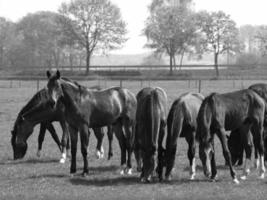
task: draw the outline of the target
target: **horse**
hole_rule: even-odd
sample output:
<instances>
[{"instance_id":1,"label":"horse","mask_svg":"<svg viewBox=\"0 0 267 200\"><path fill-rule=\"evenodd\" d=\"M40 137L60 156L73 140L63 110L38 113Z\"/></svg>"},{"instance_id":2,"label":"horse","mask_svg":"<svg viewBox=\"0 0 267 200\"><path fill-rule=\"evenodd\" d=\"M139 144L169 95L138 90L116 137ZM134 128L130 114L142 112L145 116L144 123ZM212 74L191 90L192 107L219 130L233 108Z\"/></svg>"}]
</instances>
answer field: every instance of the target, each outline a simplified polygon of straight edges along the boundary
<instances>
[{"instance_id":1,"label":"horse","mask_svg":"<svg viewBox=\"0 0 267 200\"><path fill-rule=\"evenodd\" d=\"M135 151L137 156L137 163L141 169L141 160L143 164L141 175L141 182L150 182L155 168L155 159L156 151L158 151L158 176L161 181L162 177L162 157L164 149L162 145L163 140L165 133L167 110L167 97L166 92L162 89L158 87L155 88L147 87L138 92L137 97L136 125L136 134Z\"/></svg>"},{"instance_id":2,"label":"horse","mask_svg":"<svg viewBox=\"0 0 267 200\"><path fill-rule=\"evenodd\" d=\"M187 155L189 160L190 168L190 179L193 180L195 176L196 169L195 168L195 154L196 142L195 138L197 127L197 117L201 104L204 99L203 95L199 93L190 93L192 92L183 94L178 98L174 101L169 112L167 120L167 128L166 153L166 163L167 161L166 176L165 174L167 180L170 180L170 176L175 162L175 157L177 146L177 141L179 137L184 137L188 144L188 148Z\"/></svg>"},{"instance_id":3,"label":"horse","mask_svg":"<svg viewBox=\"0 0 267 200\"><path fill-rule=\"evenodd\" d=\"M11 130L12 135L11 142L13 149L14 159L19 159L24 157L26 153L27 148L21 149L16 143L17 137L23 137L26 144L27 139L32 133L35 126L40 123L40 130L38 138L38 147L37 156L40 157L41 153L42 145L45 135L46 129L51 133L52 137L55 141L59 148L63 152L59 163L64 163L66 159L66 146L69 150L68 133L68 126L65 119L64 114L65 109L63 103L59 104L54 110L50 105L47 90L46 88L43 88L34 95L26 105L22 108L17 117L12 132ZM97 138L97 149L96 153L99 157L103 157L103 151L102 144L103 134L102 130L94 130L94 132ZM57 120L60 124L63 131L62 140L61 144L57 135L53 125L51 123ZM109 152L109 160L112 155L112 147L111 145L113 136L111 131L108 131L109 143L110 143Z\"/></svg>"},{"instance_id":4,"label":"horse","mask_svg":"<svg viewBox=\"0 0 267 200\"><path fill-rule=\"evenodd\" d=\"M263 129L264 115L266 112L265 101L257 94L250 89L246 89L230 93L220 94L213 93L204 99L203 103L201 105L197 119L197 127L196 138L199 142L199 156L202 162L204 174L212 180L214 181L217 173L215 157L214 140L215 132L219 138L222 145L223 153L229 167L231 176L234 182L238 184L239 183L232 165L231 155L227 144L226 131L236 130L238 128L242 130L242 138L245 145L246 161L241 179L245 180L250 170L249 167L251 156L252 147L249 141L249 130L252 133L255 146L258 150L260 159L260 178L264 179L264 174L265 170L263 154L264 153L263 136Z\"/></svg>"},{"instance_id":5,"label":"horse","mask_svg":"<svg viewBox=\"0 0 267 200\"><path fill-rule=\"evenodd\" d=\"M234 131L235 133L233 134L231 133L228 139L228 143L229 149L231 153L232 157L232 163L238 163L238 165L242 165L243 157L244 145L241 139L242 135L242 134L239 129ZM249 89L253 90L255 92L265 100L265 103L267 103L267 84L259 83L258 84L254 84L249 87ZM267 159L267 150L266 152L267 143L266 122L264 124L264 141L265 153L264 151L265 157L265 162ZM255 167L257 168L259 164L257 149L254 150L255 158ZM251 145L253 144L252 137L253 136L249 136L251 137ZM266 117L265 120L266 121Z\"/></svg>"},{"instance_id":6,"label":"horse","mask_svg":"<svg viewBox=\"0 0 267 200\"><path fill-rule=\"evenodd\" d=\"M47 73L48 80L47 87L50 98L55 107L61 100L65 106L65 117L70 127L71 147L71 155L72 157L70 171L71 174L76 173L77 134L79 130L81 143L81 151L84 163L83 172L84 177L88 174L88 170L87 149L89 141L89 133L88 128L101 127L111 125L117 138L118 138L121 151L121 174L127 173L130 174L132 173L131 157L133 149L134 133L136 106L137 102L133 93L126 89L118 87L114 87L98 91L92 90L77 83L72 83L61 78L60 72L58 70L53 76L48 70ZM126 164L126 150L128 154L127 165Z\"/></svg>"}]
</instances>

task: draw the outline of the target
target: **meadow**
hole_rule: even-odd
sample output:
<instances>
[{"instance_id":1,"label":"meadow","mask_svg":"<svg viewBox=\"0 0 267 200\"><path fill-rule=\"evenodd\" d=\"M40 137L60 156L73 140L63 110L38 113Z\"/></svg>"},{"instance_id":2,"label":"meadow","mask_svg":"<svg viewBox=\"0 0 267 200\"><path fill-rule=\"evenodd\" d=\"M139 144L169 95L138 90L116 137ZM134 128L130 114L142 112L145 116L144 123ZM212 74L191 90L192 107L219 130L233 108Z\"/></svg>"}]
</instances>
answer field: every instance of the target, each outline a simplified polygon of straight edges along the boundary
<instances>
[{"instance_id":1,"label":"meadow","mask_svg":"<svg viewBox=\"0 0 267 200\"><path fill-rule=\"evenodd\" d=\"M97 199L101 200L110 199L125 199L130 200L147 199L229 199L233 200L238 199L246 200L257 199L266 199L267 191L267 177L263 180L258 180L258 172L252 168L252 172L246 181L241 181L239 185L233 184L228 167L225 167L220 144L216 138L216 159L218 167L218 178L217 182L211 182L204 177L200 161L197 154L197 175L195 180L190 181L187 154L187 145L184 139L180 139L178 143L178 150L176 156L176 162L172 180L168 182L145 184L139 182L139 175L136 171L136 165L133 158L134 170L133 176L119 176L120 153L117 140L114 135L114 155L108 162L107 157L107 135L104 139L105 158L98 160L95 157L96 138L91 133L89 149L89 177L81 177L83 163L79 147L77 154L77 162L78 172L74 177L70 177L69 170L70 162L68 161L64 164L59 164L60 153L56 145L49 134L47 133L44 141L42 154L40 158L36 157L37 145L37 139L39 131L39 125L35 127L34 131L28 141L28 150L24 159L16 161L12 160L13 154L10 141L12 128L17 115L20 110L33 95L37 90L35 81L13 81L11 85L9 81L0 81L0 183L0 200L25 199ZM158 86L163 88L168 94L169 107L173 101L183 93L191 91L198 92L198 83L194 81L145 81L141 83L136 81L124 81L123 86L131 90L136 94L142 87L149 86ZM205 96L212 92L216 92L223 93L245 88L254 83L265 82L260 80L248 81L231 81L216 80L212 81L202 81L201 91ZM91 81L81 81L80 83L88 87L99 84L103 87L115 86L121 83L118 81L109 81L105 82ZM54 123L58 134L61 138L62 131L58 124ZM241 167L236 167L237 174L241 175L242 171ZM46 82L41 81L39 87L45 86Z\"/></svg>"}]
</instances>

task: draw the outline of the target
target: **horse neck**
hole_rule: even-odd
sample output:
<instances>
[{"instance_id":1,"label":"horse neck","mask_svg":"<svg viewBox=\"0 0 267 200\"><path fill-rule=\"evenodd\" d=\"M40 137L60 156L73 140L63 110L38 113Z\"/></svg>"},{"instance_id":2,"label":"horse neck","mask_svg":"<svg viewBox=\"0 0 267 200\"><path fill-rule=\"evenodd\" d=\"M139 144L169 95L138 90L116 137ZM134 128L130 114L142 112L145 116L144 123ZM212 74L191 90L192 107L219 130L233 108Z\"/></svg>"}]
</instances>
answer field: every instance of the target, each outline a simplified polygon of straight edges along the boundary
<instances>
[{"instance_id":1,"label":"horse neck","mask_svg":"<svg viewBox=\"0 0 267 200\"><path fill-rule=\"evenodd\" d=\"M43 103L36 106L32 109L26 113L25 114L24 116L27 121L29 122L34 126L39 123L41 123L47 121L53 121L57 119L58 118L57 115L59 111L59 110L58 106L57 108L52 110L47 103Z\"/></svg>"},{"instance_id":2,"label":"horse neck","mask_svg":"<svg viewBox=\"0 0 267 200\"><path fill-rule=\"evenodd\" d=\"M29 101L21 110L19 113L19 115L22 115L37 105L48 100L47 93L45 89L41 89L43 90L38 91Z\"/></svg>"}]
</instances>

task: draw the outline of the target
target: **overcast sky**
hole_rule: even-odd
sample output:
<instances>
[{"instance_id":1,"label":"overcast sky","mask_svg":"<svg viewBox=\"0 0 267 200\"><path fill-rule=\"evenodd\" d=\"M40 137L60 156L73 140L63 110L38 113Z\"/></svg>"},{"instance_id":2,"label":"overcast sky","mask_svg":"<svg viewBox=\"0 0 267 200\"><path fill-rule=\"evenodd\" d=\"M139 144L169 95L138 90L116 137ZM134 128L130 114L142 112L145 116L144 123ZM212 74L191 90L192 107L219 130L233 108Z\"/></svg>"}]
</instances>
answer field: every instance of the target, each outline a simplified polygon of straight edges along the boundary
<instances>
[{"instance_id":1,"label":"overcast sky","mask_svg":"<svg viewBox=\"0 0 267 200\"><path fill-rule=\"evenodd\" d=\"M247 0L194 0L196 10L207 10L209 11L222 10L228 14L230 14L232 18L238 25L251 24L256 25L263 24L267 24L267 0L255 0L251 1ZM119 6L122 13L123 19L127 22L128 34L129 39L124 46L125 47L116 53L135 54L142 53L148 50L143 48L146 41L145 37L141 36L141 32L144 26L144 21L148 15L148 11L147 8L152 0L110 0ZM0 0L0 15L9 19L13 21L17 21L28 13L44 10L56 11L61 3L69 0Z\"/></svg>"}]
</instances>

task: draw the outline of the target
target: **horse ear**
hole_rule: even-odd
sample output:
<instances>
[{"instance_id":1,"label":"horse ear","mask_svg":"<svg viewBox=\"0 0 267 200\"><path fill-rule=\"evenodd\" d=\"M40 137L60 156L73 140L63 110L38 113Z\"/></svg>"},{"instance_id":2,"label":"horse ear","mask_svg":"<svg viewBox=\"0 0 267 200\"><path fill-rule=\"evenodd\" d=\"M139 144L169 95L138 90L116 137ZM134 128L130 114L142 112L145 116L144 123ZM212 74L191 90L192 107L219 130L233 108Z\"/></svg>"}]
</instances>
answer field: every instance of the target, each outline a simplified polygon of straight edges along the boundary
<instances>
[{"instance_id":1,"label":"horse ear","mask_svg":"<svg viewBox=\"0 0 267 200\"><path fill-rule=\"evenodd\" d=\"M46 74L48 79L51 77L51 74L49 70L47 70Z\"/></svg>"},{"instance_id":2,"label":"horse ear","mask_svg":"<svg viewBox=\"0 0 267 200\"><path fill-rule=\"evenodd\" d=\"M59 79L61 76L59 70L57 70L56 74L56 78Z\"/></svg>"}]
</instances>

